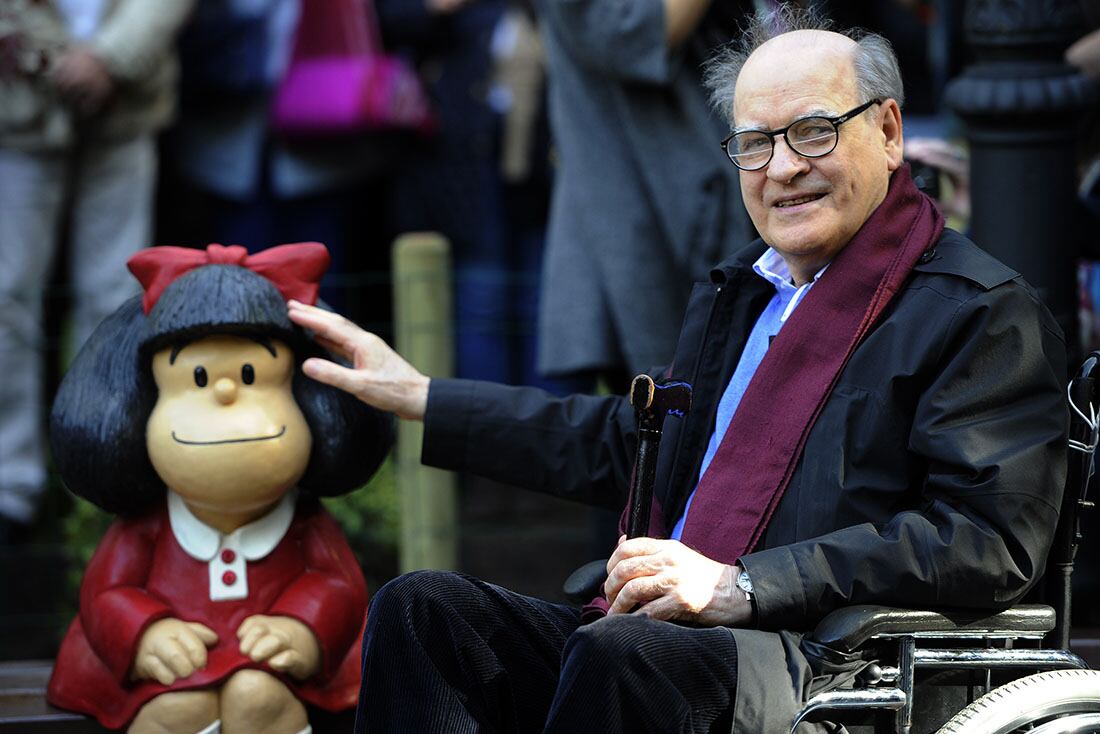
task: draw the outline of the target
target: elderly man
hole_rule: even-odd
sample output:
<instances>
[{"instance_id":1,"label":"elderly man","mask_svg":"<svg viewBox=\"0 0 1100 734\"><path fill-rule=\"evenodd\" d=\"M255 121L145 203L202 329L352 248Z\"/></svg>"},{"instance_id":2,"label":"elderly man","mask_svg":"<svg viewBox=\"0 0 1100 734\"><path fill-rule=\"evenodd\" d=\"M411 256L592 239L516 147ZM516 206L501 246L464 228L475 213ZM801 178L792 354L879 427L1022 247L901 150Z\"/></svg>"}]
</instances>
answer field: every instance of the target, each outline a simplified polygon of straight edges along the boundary
<instances>
[{"instance_id":1,"label":"elderly man","mask_svg":"<svg viewBox=\"0 0 1100 734\"><path fill-rule=\"evenodd\" d=\"M887 42L807 28L807 18L784 12L779 19L796 29L769 37L775 18L756 23L743 44L711 67L713 94L735 128L723 146L740 173L743 196L762 240L713 271L710 282L696 287L668 376L692 383L696 402L688 417L666 421L649 538L621 540L608 562L604 596L582 610L520 596L470 577L434 572L406 575L379 590L369 615L360 717L369 732L548 732L787 731L794 712L810 690L812 674L798 638L831 610L856 602L997 609L1015 602L1037 580L1054 530L1064 474L1064 344L1052 318L1017 274L944 225L932 202L917 191L902 160L901 79ZM635 439L634 414L622 398L582 396L557 401L534 390L423 377L375 339L333 315L292 304L292 317L355 361L350 369L311 359L306 374L353 392L370 403L425 422L423 461L607 506L623 506Z\"/></svg>"}]
</instances>

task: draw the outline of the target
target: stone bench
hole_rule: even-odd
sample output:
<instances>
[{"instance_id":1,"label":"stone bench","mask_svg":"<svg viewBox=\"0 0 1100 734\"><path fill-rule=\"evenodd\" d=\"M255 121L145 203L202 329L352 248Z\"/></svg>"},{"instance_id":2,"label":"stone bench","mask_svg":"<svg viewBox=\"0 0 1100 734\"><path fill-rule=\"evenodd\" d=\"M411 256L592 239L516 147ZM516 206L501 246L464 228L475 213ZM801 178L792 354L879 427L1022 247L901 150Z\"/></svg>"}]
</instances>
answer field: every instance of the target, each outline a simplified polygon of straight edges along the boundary
<instances>
[{"instance_id":1,"label":"stone bench","mask_svg":"<svg viewBox=\"0 0 1100 734\"><path fill-rule=\"evenodd\" d=\"M0 661L0 734L104 734L110 732L90 718L56 708L46 702L46 687L53 664L53 660ZM314 734L348 734L353 730L354 715L352 711L335 714L314 710L310 715Z\"/></svg>"},{"instance_id":2,"label":"stone bench","mask_svg":"<svg viewBox=\"0 0 1100 734\"><path fill-rule=\"evenodd\" d=\"M0 662L0 732L26 734L101 734L108 731L87 717L55 708L45 701L46 687L53 664L51 660L31 660Z\"/></svg>"}]
</instances>

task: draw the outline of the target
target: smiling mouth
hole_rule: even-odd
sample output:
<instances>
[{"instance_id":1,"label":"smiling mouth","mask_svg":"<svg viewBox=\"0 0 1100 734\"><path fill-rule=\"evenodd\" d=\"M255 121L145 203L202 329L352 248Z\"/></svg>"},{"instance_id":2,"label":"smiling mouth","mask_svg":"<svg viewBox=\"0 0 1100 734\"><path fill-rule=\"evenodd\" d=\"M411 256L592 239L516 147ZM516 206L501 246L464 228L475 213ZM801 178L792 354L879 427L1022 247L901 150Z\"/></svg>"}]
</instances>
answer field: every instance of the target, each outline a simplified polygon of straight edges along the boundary
<instances>
[{"instance_id":1,"label":"smiling mouth","mask_svg":"<svg viewBox=\"0 0 1100 734\"><path fill-rule=\"evenodd\" d=\"M172 439L178 443L186 445L214 445L253 442L269 440L280 437L285 434L286 427L285 425L275 434L266 436L208 441L195 441L179 439L174 431L171 432Z\"/></svg>"},{"instance_id":2,"label":"smiling mouth","mask_svg":"<svg viewBox=\"0 0 1100 734\"><path fill-rule=\"evenodd\" d=\"M818 200L818 199L823 198L824 194L808 194L810 195L802 196L797 198L785 200L777 202L774 206L778 208L783 208L796 206Z\"/></svg>"}]
</instances>

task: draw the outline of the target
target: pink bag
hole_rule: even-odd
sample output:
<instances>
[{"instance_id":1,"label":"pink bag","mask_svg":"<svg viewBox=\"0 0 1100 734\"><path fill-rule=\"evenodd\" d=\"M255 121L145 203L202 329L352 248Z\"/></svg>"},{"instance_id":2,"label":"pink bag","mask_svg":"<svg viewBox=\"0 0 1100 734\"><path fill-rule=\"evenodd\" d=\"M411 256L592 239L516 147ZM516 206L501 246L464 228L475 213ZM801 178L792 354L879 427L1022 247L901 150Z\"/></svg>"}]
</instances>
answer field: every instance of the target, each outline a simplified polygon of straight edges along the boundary
<instances>
[{"instance_id":1,"label":"pink bag","mask_svg":"<svg viewBox=\"0 0 1100 734\"><path fill-rule=\"evenodd\" d=\"M384 54L371 0L302 0L300 21L289 68L275 95L271 121L275 132L288 137L317 137L385 130L410 130L425 135L435 130L435 120L422 85L414 70L400 57Z\"/></svg>"}]
</instances>

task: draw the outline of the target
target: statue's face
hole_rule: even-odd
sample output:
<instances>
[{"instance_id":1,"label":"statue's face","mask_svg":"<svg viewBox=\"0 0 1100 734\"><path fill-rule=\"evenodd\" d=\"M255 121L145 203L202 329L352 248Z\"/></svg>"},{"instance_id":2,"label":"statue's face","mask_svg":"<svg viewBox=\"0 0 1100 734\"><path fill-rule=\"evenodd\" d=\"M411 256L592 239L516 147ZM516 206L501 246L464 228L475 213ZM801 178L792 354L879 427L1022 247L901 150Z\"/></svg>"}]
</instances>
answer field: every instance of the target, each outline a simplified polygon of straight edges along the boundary
<instances>
[{"instance_id":1,"label":"statue's face","mask_svg":"<svg viewBox=\"0 0 1100 734\"><path fill-rule=\"evenodd\" d=\"M175 353L172 347L156 352L151 366L159 397L147 423L146 442L151 463L162 480L190 506L208 515L259 513L276 502L297 483L307 467L311 448L311 435L305 419L293 397L292 382L295 366L293 352L282 342L273 340L266 345L247 338L219 334L190 343Z\"/></svg>"}]
</instances>

